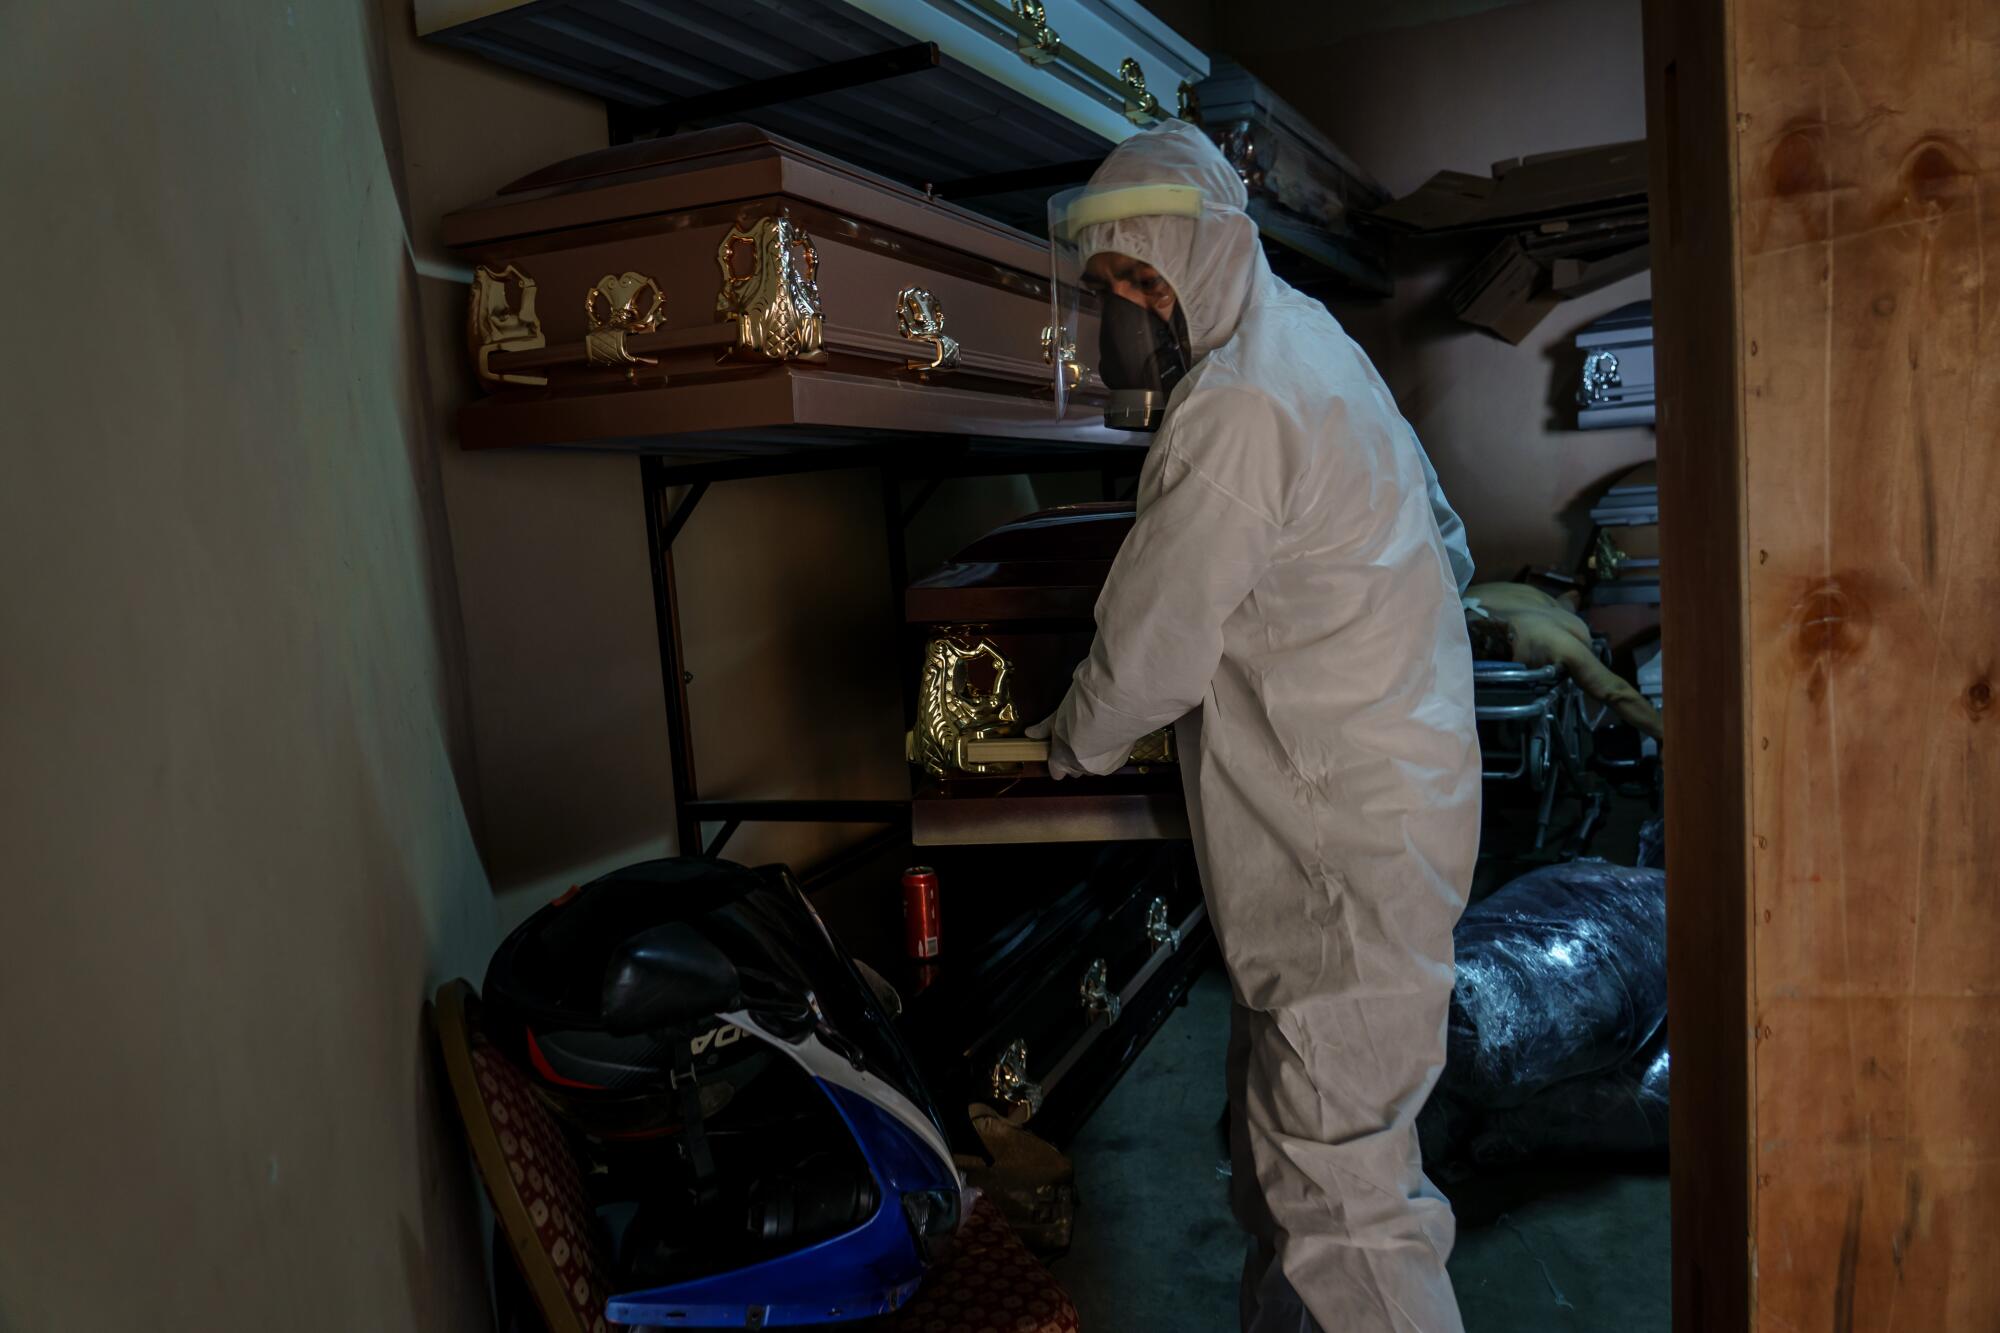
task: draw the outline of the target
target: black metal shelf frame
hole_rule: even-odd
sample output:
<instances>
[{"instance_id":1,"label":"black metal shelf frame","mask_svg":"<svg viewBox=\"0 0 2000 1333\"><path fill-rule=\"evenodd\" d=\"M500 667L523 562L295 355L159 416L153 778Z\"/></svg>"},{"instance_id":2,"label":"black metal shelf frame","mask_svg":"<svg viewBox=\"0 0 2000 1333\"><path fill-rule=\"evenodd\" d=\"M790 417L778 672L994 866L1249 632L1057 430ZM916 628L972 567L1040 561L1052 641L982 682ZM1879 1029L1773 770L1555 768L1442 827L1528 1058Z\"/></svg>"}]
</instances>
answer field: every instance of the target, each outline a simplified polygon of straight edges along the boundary
<instances>
[{"instance_id":1,"label":"black metal shelf frame","mask_svg":"<svg viewBox=\"0 0 2000 1333\"><path fill-rule=\"evenodd\" d=\"M745 822L796 822L907 825L910 801L802 798L711 799L701 796L688 692L695 680L686 667L673 547L712 486L725 481L804 474L817 471L871 468L879 470L891 597L897 625L902 623L902 597L909 581L906 530L945 481L958 478L1097 471L1107 500L1117 496L1120 481L1137 473L1145 452L1141 446L1067 446L953 437L890 441L858 447L797 449L787 452L689 462L650 452L641 455L641 473L672 776L672 824L681 854L718 855ZM903 680L904 726L915 722L915 680ZM913 497L904 494L909 482L921 483Z\"/></svg>"}]
</instances>

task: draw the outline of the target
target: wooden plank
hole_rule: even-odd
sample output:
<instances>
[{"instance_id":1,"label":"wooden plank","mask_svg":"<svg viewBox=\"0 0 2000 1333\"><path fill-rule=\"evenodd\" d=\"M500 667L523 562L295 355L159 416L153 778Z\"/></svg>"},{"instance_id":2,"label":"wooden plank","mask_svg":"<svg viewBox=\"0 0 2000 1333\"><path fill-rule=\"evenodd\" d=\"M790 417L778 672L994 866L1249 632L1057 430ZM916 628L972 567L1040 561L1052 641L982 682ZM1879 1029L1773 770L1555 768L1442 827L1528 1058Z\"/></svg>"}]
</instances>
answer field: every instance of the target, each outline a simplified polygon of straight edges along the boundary
<instances>
[{"instance_id":1,"label":"wooden plank","mask_svg":"<svg viewBox=\"0 0 2000 1333\"><path fill-rule=\"evenodd\" d=\"M1661 608L1669 678L1666 720L1670 992L1674 1055L1672 1192L1673 1316L1678 1333L1739 1333L1749 1327L1751 1288L1749 1013L1749 930L1744 549L1733 152L1725 0L1646 0L1645 18L1651 213L1659 400L1657 430L1663 567L1672 567L1674 587Z\"/></svg>"},{"instance_id":2,"label":"wooden plank","mask_svg":"<svg viewBox=\"0 0 2000 1333\"><path fill-rule=\"evenodd\" d=\"M2000 1329L2000 1268L1990 1257L2000 1221L2000 894L1995 888L2000 726L1991 696L2000 647L2000 338L1984 254L2000 237L2000 7L1987 0L1729 0L1738 160L1742 418L1748 586L1754 1136L1755 1327L1761 1330Z\"/></svg>"}]
</instances>

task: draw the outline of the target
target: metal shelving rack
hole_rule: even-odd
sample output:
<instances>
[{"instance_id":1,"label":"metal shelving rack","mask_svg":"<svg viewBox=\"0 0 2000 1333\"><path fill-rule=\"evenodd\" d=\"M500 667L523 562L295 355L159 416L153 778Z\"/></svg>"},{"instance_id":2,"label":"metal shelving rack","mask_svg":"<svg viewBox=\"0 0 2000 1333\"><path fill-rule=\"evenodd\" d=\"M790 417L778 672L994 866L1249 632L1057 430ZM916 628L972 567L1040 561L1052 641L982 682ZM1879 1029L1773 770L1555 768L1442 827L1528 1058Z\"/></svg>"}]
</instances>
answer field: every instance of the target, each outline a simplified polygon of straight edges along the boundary
<instances>
[{"instance_id":1,"label":"metal shelving rack","mask_svg":"<svg viewBox=\"0 0 2000 1333\"><path fill-rule=\"evenodd\" d=\"M901 829L909 822L910 800L854 800L813 798L715 799L701 796L688 693L693 680L685 665L673 546L712 486L728 481L870 467L879 472L891 598L900 625L902 598L909 579L906 531L946 479L1081 472L1099 473L1105 498L1116 498L1121 479L1135 475L1145 455L1143 446L1067 446L957 437L901 439L886 437L852 447L805 446L774 454L686 462L652 450L641 455L641 473L673 781L672 822L681 852L718 855L744 822L788 822L877 824ZM914 723L915 680L902 681L905 726ZM904 496L909 482L922 482L914 497Z\"/></svg>"},{"instance_id":2,"label":"metal shelving rack","mask_svg":"<svg viewBox=\"0 0 2000 1333\"><path fill-rule=\"evenodd\" d=\"M908 526L946 479L1093 471L1102 474L1106 498L1113 498L1117 479L1136 474L1144 455L1143 440L1128 446L1095 447L964 437L901 437L885 434L854 444L773 443L769 450L691 460L671 436L640 447L647 536L669 739L675 845L684 853L719 854L744 822L872 823L906 830L911 801L828 799L714 799L701 796L688 697L692 679L685 665L673 547L711 486L729 481L865 468L879 471L893 604L898 624L909 575L905 534ZM691 97L644 106L605 100L610 142L616 144L714 119L906 77L933 77L942 60L936 43L918 43ZM1003 177L978 177L929 184L938 197L960 198L1016 189L1051 189L1086 178L1095 161L1075 161L1011 172ZM906 727L914 722L915 681L902 684ZM914 499L904 499L905 482L923 482Z\"/></svg>"}]
</instances>

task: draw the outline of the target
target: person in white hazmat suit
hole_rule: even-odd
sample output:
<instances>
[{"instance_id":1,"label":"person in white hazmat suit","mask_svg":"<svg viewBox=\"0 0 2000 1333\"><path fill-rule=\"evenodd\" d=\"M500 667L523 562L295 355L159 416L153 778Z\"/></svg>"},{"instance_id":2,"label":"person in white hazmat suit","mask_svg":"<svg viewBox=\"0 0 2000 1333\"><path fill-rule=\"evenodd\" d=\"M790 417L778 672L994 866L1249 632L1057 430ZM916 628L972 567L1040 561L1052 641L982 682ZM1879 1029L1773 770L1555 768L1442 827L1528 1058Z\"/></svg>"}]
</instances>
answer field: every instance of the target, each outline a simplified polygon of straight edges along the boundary
<instances>
[{"instance_id":1,"label":"person in white hazmat suit","mask_svg":"<svg viewBox=\"0 0 2000 1333\"><path fill-rule=\"evenodd\" d=\"M1270 273L1237 174L1200 130L1174 121L1119 145L1084 188L1051 204L1059 282L1096 290L1103 316L1102 374L1113 387L1132 373L1132 306L1147 325L1135 336L1178 374L1140 476L1137 517L1096 604L1096 640L1056 713L1028 733L1050 741L1054 777L1114 772L1143 735L1175 723L1201 878L1235 998L1229 1066L1236 1211L1251 1237L1243 1290L1243 1328L1254 1333L1456 1333L1462 1326L1445 1266L1455 1235L1451 1210L1423 1173L1414 1122L1442 1066L1453 973L1452 931L1464 905L1476 854L1481 791L1471 660L1459 595L1472 574L1461 533L1419 444L1372 365L1326 310Z\"/></svg>"}]
</instances>

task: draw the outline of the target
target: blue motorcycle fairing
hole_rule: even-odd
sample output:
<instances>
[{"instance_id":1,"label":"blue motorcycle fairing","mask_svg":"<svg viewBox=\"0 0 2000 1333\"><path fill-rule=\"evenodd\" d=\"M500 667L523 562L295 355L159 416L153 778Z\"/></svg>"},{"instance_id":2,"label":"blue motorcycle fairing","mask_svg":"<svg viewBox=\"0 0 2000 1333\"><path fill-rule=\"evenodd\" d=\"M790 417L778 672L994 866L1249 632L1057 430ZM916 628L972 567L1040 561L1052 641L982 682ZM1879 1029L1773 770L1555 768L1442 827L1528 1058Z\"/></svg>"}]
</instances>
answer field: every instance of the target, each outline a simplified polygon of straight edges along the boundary
<instances>
[{"instance_id":1,"label":"blue motorcycle fairing","mask_svg":"<svg viewBox=\"0 0 2000 1333\"><path fill-rule=\"evenodd\" d=\"M718 1329L749 1327L751 1311L760 1311L761 1327L784 1327L841 1322L895 1312L916 1292L924 1265L903 1206L903 1195L929 1191L960 1191L956 1170L893 1114L861 1094L815 1076L815 1082L846 1122L875 1180L881 1201L869 1219L850 1231L783 1256L721 1274L612 1297L606 1315L614 1323Z\"/></svg>"}]
</instances>

